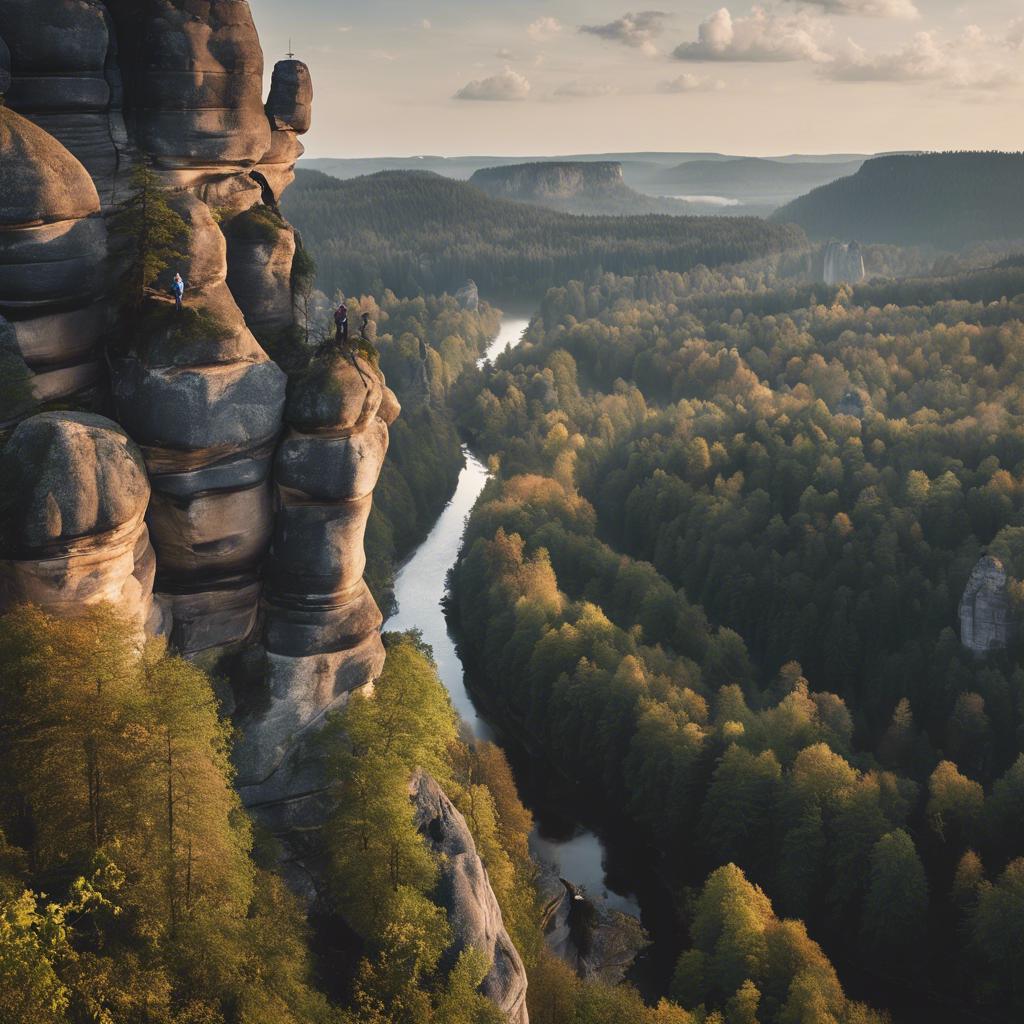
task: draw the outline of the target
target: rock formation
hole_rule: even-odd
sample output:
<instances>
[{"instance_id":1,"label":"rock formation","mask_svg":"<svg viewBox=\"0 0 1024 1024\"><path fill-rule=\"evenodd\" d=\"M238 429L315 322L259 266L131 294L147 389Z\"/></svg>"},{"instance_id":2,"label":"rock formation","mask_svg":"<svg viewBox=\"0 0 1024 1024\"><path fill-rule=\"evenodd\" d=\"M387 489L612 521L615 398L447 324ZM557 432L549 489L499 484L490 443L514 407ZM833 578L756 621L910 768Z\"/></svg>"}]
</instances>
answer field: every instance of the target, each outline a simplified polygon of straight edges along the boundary
<instances>
[{"instance_id":1,"label":"rock formation","mask_svg":"<svg viewBox=\"0 0 1024 1024\"><path fill-rule=\"evenodd\" d=\"M144 518L151 492L140 452L118 425L102 417L83 413L51 412L32 417L18 425L0 455L0 483L4 496L0 521L0 611L19 603L34 602L52 613L70 615L85 607L108 602L134 624L140 637L160 633L164 627L162 608L152 600L155 559Z\"/></svg>"},{"instance_id":2,"label":"rock formation","mask_svg":"<svg viewBox=\"0 0 1024 1024\"><path fill-rule=\"evenodd\" d=\"M316 819L316 797L324 787L315 758L307 753L305 739L319 727L327 713L341 706L349 693L375 680L383 666L384 650L380 636L382 616L363 579L366 563L363 540L376 486L388 448L388 427L397 413L397 404L370 365L361 365L370 383L366 384L350 360L334 353L316 360L306 372L290 381L285 419L288 427L275 456L276 517L264 599L264 676L260 693L251 695L241 715L242 737L236 750L242 799L278 832Z\"/></svg>"},{"instance_id":3,"label":"rock formation","mask_svg":"<svg viewBox=\"0 0 1024 1024\"><path fill-rule=\"evenodd\" d=\"M0 7L0 33L9 45L14 73L8 103L61 142L84 165L93 178L105 209L117 199L118 174L127 140L120 114L121 87L116 62L116 46L109 14L99 0L5 0Z\"/></svg>"},{"instance_id":4,"label":"rock formation","mask_svg":"<svg viewBox=\"0 0 1024 1024\"><path fill-rule=\"evenodd\" d=\"M0 267L0 365L4 366L0 389L0 431L46 402L65 401L94 391L100 376L95 347L104 325L102 309L97 305L106 260L106 232L97 193L86 170L61 143L3 104L0 97Z\"/></svg>"},{"instance_id":5,"label":"rock formation","mask_svg":"<svg viewBox=\"0 0 1024 1024\"><path fill-rule=\"evenodd\" d=\"M462 307L467 310L476 312L479 308L480 302L480 297L478 287L474 280L470 279L456 292L455 297Z\"/></svg>"},{"instance_id":6,"label":"rock formation","mask_svg":"<svg viewBox=\"0 0 1024 1024\"><path fill-rule=\"evenodd\" d=\"M1005 649L1011 641L1013 634L1012 614L1007 589L1007 574L1003 563L996 557L989 555L981 559L972 571L959 606L961 641L964 647L980 657L992 651Z\"/></svg>"},{"instance_id":7,"label":"rock formation","mask_svg":"<svg viewBox=\"0 0 1024 1024\"><path fill-rule=\"evenodd\" d=\"M541 877L540 894L544 904L543 923L546 944L553 953L573 968L579 977L586 980L597 978L610 985L621 983L641 950L647 945L647 937L637 918L609 908L600 901L593 900L571 883L546 870Z\"/></svg>"},{"instance_id":8,"label":"rock formation","mask_svg":"<svg viewBox=\"0 0 1024 1024\"><path fill-rule=\"evenodd\" d=\"M273 72L271 90L265 109L272 131L270 147L256 170L268 184L276 201L294 180L294 165L305 150L297 137L308 132L311 126L313 90L309 68L300 61L290 59L276 64Z\"/></svg>"},{"instance_id":9,"label":"rock formation","mask_svg":"<svg viewBox=\"0 0 1024 1024\"><path fill-rule=\"evenodd\" d=\"M483 952L493 963L482 984L482 990L507 1016L510 1024L528 1024L526 1001L527 979L522 961L504 926L501 912L466 821L433 778L422 772L413 777L410 790L418 829L433 850L442 859L438 898L447 913L454 940L443 961L449 969L465 949L471 947Z\"/></svg>"},{"instance_id":10,"label":"rock formation","mask_svg":"<svg viewBox=\"0 0 1024 1024\"><path fill-rule=\"evenodd\" d=\"M822 279L826 284L832 286L845 283L857 284L867 278L862 251L858 242L840 243L832 240L825 248L822 255L823 266Z\"/></svg>"}]
</instances>

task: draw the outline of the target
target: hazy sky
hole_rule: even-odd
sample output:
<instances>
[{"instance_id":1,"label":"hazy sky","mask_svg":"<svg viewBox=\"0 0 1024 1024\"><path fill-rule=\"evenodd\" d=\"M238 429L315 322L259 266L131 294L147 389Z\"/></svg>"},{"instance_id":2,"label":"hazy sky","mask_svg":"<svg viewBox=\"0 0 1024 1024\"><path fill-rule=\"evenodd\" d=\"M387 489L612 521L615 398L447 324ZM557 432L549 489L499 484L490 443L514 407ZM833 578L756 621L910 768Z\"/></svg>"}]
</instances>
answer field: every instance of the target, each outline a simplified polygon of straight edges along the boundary
<instances>
[{"instance_id":1,"label":"hazy sky","mask_svg":"<svg viewBox=\"0 0 1024 1024\"><path fill-rule=\"evenodd\" d=\"M289 36L295 52L311 66L316 92L314 129L305 140L310 157L433 154L539 155L638 150L711 151L765 155L799 152L875 152L889 149L1024 148L1024 0L774 0L753 6L716 0L645 0L651 7L629 8L602 0L250 0L270 66L286 52Z\"/></svg>"}]
</instances>

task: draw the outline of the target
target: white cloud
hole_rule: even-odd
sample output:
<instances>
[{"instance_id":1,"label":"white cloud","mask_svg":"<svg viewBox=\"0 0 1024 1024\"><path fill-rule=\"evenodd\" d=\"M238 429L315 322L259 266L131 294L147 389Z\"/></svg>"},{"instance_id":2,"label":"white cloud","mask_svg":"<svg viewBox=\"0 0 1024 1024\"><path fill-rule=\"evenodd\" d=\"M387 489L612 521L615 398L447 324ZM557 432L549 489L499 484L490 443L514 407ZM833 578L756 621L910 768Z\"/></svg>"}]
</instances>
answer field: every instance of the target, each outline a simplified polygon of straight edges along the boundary
<instances>
[{"instance_id":1,"label":"white cloud","mask_svg":"<svg viewBox=\"0 0 1024 1024\"><path fill-rule=\"evenodd\" d=\"M825 61L830 58L821 45L821 37L828 32L826 20L804 12L784 16L755 5L748 17L733 17L728 8L722 7L699 26L697 41L681 43L672 54L675 59L683 61L737 61L752 62Z\"/></svg>"},{"instance_id":2,"label":"white cloud","mask_svg":"<svg viewBox=\"0 0 1024 1024\"><path fill-rule=\"evenodd\" d=\"M1024 17L1020 17L1013 20L1009 25L1006 38L1007 44L1013 49L1024 49Z\"/></svg>"},{"instance_id":3,"label":"white cloud","mask_svg":"<svg viewBox=\"0 0 1024 1024\"><path fill-rule=\"evenodd\" d=\"M606 83L572 80L561 85L553 91L555 96L565 98L589 98L610 96L618 94L619 90L616 86Z\"/></svg>"},{"instance_id":4,"label":"white cloud","mask_svg":"<svg viewBox=\"0 0 1024 1024\"><path fill-rule=\"evenodd\" d=\"M513 51L507 48L502 48L497 51L496 56L500 59L506 61L515 61L517 58Z\"/></svg>"},{"instance_id":5,"label":"white cloud","mask_svg":"<svg viewBox=\"0 0 1024 1024\"><path fill-rule=\"evenodd\" d=\"M905 83L933 82L960 89L994 89L1016 82L1017 75L992 60L980 59L977 52L984 43L984 34L975 26L969 26L957 44L943 43L934 32L918 32L911 41L899 49L872 54L851 41L821 70L821 74L833 80L845 82L882 82Z\"/></svg>"},{"instance_id":6,"label":"white cloud","mask_svg":"<svg viewBox=\"0 0 1024 1024\"><path fill-rule=\"evenodd\" d=\"M695 92L719 91L725 89L725 84L722 80L707 78L686 72L670 80L658 82L657 91L663 94L679 94Z\"/></svg>"},{"instance_id":7,"label":"white cloud","mask_svg":"<svg viewBox=\"0 0 1024 1024\"><path fill-rule=\"evenodd\" d=\"M795 0L795 2L817 7L830 14L905 19L914 19L921 15L913 0Z\"/></svg>"},{"instance_id":8,"label":"white cloud","mask_svg":"<svg viewBox=\"0 0 1024 1024\"><path fill-rule=\"evenodd\" d=\"M532 39L537 42L543 42L549 40L562 31L563 27L556 17L545 16L536 20L528 26L527 32Z\"/></svg>"},{"instance_id":9,"label":"white cloud","mask_svg":"<svg viewBox=\"0 0 1024 1024\"><path fill-rule=\"evenodd\" d=\"M669 16L666 12L652 10L635 13L628 13L610 23L599 25L582 25L579 32L592 35L633 48L637 48L649 56L657 55L658 51L654 39L663 32L665 19Z\"/></svg>"},{"instance_id":10,"label":"white cloud","mask_svg":"<svg viewBox=\"0 0 1024 1024\"><path fill-rule=\"evenodd\" d=\"M420 23L420 27L424 30L429 30L433 28L432 23L430 19L422 19Z\"/></svg>"},{"instance_id":11,"label":"white cloud","mask_svg":"<svg viewBox=\"0 0 1024 1024\"><path fill-rule=\"evenodd\" d=\"M531 88L527 79L507 66L501 73L481 80L475 80L468 83L455 94L454 98L462 100L487 101L518 101L527 99Z\"/></svg>"}]
</instances>

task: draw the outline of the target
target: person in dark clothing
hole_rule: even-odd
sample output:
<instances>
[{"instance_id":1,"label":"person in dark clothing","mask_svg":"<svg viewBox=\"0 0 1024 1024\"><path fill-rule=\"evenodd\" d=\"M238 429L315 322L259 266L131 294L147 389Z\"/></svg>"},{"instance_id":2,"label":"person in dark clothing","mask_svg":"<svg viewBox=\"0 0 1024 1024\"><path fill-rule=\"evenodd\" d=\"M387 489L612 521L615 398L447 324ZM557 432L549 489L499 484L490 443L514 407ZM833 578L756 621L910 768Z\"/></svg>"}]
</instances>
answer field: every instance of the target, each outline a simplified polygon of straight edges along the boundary
<instances>
[{"instance_id":1,"label":"person in dark clothing","mask_svg":"<svg viewBox=\"0 0 1024 1024\"><path fill-rule=\"evenodd\" d=\"M347 346L348 342L348 307L343 301L334 312L334 319L336 327L336 340L339 345L343 346Z\"/></svg>"}]
</instances>

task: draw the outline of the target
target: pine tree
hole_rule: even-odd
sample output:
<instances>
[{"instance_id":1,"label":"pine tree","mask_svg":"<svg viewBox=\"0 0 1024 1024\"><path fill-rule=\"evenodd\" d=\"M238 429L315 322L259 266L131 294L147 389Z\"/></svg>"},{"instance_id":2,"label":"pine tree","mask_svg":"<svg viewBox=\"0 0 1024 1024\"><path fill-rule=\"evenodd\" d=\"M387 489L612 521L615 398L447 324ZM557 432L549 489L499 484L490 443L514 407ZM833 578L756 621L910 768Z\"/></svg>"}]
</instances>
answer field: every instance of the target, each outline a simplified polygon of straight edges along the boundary
<instances>
[{"instance_id":1,"label":"pine tree","mask_svg":"<svg viewBox=\"0 0 1024 1024\"><path fill-rule=\"evenodd\" d=\"M186 222L171 206L159 177L149 166L140 162L132 171L132 194L112 220L112 231L123 247L124 270L120 282L121 299L128 309L137 310L159 277L174 261L184 259L191 232Z\"/></svg>"}]
</instances>

